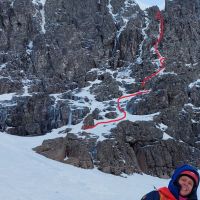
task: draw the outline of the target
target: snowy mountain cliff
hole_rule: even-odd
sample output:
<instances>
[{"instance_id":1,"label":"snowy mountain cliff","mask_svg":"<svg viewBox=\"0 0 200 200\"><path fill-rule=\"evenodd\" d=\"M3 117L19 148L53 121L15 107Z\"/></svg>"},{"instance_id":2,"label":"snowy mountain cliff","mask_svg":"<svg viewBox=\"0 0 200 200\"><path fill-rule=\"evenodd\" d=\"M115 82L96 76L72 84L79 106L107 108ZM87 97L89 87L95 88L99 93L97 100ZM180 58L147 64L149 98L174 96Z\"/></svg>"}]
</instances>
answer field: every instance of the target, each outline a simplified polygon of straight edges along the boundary
<instances>
[{"instance_id":1,"label":"snowy mountain cliff","mask_svg":"<svg viewBox=\"0 0 200 200\"><path fill-rule=\"evenodd\" d=\"M46 161L53 166L59 165L62 170L72 167L61 163L72 165L86 169L98 169L106 173L124 176L136 173L168 178L176 167L184 162L200 168L200 34L199 30L200 22L200 2L196 0L165 0L165 7L162 11L156 6L142 10L137 1L130 0L0 0L0 131L3 145L5 140L12 146L15 140L20 141L17 152L27 151L36 159L43 159L37 153L54 160L62 162Z\"/></svg>"}]
</instances>

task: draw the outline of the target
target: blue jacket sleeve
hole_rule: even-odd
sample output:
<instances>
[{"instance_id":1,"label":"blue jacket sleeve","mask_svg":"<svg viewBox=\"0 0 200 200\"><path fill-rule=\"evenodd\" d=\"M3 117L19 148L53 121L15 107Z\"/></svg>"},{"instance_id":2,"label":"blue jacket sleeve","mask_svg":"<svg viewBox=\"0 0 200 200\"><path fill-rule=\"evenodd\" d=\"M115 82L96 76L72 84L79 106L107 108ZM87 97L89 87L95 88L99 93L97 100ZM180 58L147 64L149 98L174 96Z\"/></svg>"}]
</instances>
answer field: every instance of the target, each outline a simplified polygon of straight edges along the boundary
<instances>
[{"instance_id":1,"label":"blue jacket sleeve","mask_svg":"<svg viewBox=\"0 0 200 200\"><path fill-rule=\"evenodd\" d=\"M143 196L144 197L140 200L160 200L160 196L158 191L153 191Z\"/></svg>"}]
</instances>

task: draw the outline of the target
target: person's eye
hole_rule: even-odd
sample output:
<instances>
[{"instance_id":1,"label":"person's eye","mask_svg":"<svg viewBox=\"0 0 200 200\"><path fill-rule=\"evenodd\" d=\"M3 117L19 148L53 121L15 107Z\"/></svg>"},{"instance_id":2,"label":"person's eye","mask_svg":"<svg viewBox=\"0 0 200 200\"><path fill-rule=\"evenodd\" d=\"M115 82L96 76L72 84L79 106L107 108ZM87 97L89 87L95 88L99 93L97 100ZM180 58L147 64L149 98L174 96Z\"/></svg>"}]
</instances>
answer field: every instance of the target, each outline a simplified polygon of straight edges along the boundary
<instances>
[{"instance_id":1,"label":"person's eye","mask_svg":"<svg viewBox=\"0 0 200 200\"><path fill-rule=\"evenodd\" d=\"M190 185L193 185L193 183L191 182L187 183Z\"/></svg>"}]
</instances>

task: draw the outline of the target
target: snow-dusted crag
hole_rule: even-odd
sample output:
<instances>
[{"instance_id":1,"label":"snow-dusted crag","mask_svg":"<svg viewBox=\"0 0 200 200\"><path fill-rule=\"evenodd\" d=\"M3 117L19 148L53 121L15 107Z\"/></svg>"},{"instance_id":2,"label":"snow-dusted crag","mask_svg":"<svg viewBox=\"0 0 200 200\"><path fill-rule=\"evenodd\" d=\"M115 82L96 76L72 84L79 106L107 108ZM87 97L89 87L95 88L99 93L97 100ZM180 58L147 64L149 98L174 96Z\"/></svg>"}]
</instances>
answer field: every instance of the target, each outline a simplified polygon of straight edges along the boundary
<instances>
[{"instance_id":1,"label":"snow-dusted crag","mask_svg":"<svg viewBox=\"0 0 200 200\"><path fill-rule=\"evenodd\" d=\"M200 34L198 29L200 21L200 6L198 1L180 0L166 0L166 6L162 13L164 20L164 36L158 47L160 54L165 57L165 70L147 82L145 88L150 92L131 98L127 98L120 102L123 109L127 111L125 120L97 126L91 129L84 130L84 127L94 126L98 122L119 118L123 115L117 108L117 99L123 95L127 95L143 89L141 83L146 77L152 74L158 69L160 64L155 51L153 47L159 35L159 21L154 17L159 9L155 6L144 11L132 0L68 0L1 0L0 6L0 131L11 134L22 136L36 136L48 133L53 129L59 128L60 138L45 141L38 147L34 148L35 151L49 158L84 168L92 168L96 167L105 172L114 174L142 172L163 177L169 176L176 165L186 162L200 167L199 157L200 152Z\"/></svg>"}]
</instances>

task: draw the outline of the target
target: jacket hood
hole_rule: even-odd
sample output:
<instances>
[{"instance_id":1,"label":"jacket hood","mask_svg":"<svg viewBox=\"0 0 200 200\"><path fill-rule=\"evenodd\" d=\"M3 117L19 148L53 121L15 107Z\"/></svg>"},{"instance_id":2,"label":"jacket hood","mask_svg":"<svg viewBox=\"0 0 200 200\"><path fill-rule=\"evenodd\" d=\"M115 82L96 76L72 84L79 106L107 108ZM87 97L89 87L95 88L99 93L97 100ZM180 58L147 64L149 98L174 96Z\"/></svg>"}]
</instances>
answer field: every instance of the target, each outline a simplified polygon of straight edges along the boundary
<instances>
[{"instance_id":1,"label":"jacket hood","mask_svg":"<svg viewBox=\"0 0 200 200\"><path fill-rule=\"evenodd\" d=\"M196 200L197 200L197 188L199 184L199 174L196 168L193 167L189 165L184 165L180 167L175 170L169 183L168 187L172 194L178 199L179 199L179 197L180 187L178 183L178 180L180 176L183 171L191 171L195 173L198 177L198 184L194 186L194 187L190 195L189 194L189 199Z\"/></svg>"}]
</instances>

